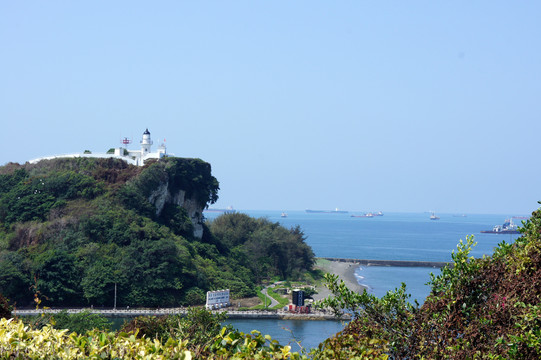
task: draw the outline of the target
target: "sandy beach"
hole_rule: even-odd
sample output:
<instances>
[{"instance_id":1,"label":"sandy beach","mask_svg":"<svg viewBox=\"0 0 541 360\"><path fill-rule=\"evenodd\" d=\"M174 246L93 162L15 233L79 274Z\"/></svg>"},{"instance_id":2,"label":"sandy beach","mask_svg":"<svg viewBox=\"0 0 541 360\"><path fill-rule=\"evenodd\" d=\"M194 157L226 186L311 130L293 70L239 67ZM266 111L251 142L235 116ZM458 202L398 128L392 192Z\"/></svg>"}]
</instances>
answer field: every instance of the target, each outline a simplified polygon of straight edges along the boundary
<instances>
[{"instance_id":1,"label":"sandy beach","mask_svg":"<svg viewBox=\"0 0 541 360\"><path fill-rule=\"evenodd\" d=\"M331 261L323 259L318 259L317 262L316 267L322 270L327 273L338 274L339 280L343 280L347 287L351 290L357 292L362 292L365 288L358 283L356 278L354 274L355 270L361 265L355 263L335 261ZM330 291L324 286L318 286L317 289L318 293L313 296L314 300L319 300L325 298L330 295Z\"/></svg>"}]
</instances>

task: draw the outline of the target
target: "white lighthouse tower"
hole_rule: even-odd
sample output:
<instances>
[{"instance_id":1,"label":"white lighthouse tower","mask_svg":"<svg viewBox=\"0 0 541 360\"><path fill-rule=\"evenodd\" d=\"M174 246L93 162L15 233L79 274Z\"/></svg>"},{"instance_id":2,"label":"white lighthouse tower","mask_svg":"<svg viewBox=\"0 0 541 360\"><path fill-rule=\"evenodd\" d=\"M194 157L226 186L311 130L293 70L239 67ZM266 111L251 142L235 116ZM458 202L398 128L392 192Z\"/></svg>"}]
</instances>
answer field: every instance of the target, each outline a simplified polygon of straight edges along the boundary
<instances>
[{"instance_id":1,"label":"white lighthouse tower","mask_svg":"<svg viewBox=\"0 0 541 360\"><path fill-rule=\"evenodd\" d=\"M148 129L148 127L143 134L143 136L141 142L141 154L143 158L151 152L151 146L153 142L150 137L150 133Z\"/></svg>"}]
</instances>

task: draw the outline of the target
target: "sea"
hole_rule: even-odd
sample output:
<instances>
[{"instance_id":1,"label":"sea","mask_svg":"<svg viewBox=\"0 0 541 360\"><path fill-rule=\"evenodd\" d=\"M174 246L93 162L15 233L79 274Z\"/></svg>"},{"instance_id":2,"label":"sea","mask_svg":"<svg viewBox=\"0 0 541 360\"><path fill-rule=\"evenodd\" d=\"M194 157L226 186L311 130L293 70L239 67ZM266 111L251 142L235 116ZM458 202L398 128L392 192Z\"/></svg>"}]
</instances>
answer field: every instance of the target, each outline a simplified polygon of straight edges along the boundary
<instances>
[{"instance_id":1,"label":"sea","mask_svg":"<svg viewBox=\"0 0 541 360\"><path fill-rule=\"evenodd\" d=\"M244 210L239 212L258 218L265 218L273 222L277 222L288 228L300 226L306 236L306 243L312 247L316 257L324 257L357 259L450 262L452 251L457 249L458 244L461 239L465 241L468 235L473 235L477 244L470 254L477 258L491 254L500 242L514 242L520 234L495 234L479 233L483 230L491 230L494 226L503 224L506 219L515 216L514 222L520 226L524 214L438 214L440 220L430 220L430 213L389 213L383 212L383 216L365 217L351 217L363 212L333 213L308 213L304 211L278 211ZM229 320L231 324L242 332L256 330L271 336L282 344L290 344L295 352L317 347L319 343L343 329L346 323L338 321L251 320ZM369 292L379 297L405 283L407 292L411 295L410 301L422 304L431 289L426 284L430 279L430 272L437 276L441 269L428 267L404 267L360 266L354 271L359 284L366 286ZM206 211L204 217L210 220L219 216L220 212ZM288 217L282 217L282 213L286 213Z\"/></svg>"}]
</instances>

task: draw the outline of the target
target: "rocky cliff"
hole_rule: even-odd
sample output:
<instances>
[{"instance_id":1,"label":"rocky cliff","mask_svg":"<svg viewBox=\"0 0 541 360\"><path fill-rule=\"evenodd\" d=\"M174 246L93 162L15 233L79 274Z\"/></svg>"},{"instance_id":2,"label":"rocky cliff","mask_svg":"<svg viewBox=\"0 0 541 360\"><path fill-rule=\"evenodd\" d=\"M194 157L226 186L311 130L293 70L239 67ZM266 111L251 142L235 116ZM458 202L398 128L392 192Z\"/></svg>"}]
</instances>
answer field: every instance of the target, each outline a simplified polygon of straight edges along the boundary
<instances>
[{"instance_id":1,"label":"rocky cliff","mask_svg":"<svg viewBox=\"0 0 541 360\"><path fill-rule=\"evenodd\" d=\"M142 167L130 165L120 159L64 158L41 161L35 164L9 164L0 167L0 293L21 305L28 305L41 296L48 305L112 305L115 286L118 291L118 304L146 306L170 306L203 302L206 290L219 286L245 292L253 285L249 273L242 281L233 275L241 265L233 266L231 261L224 260L216 248L225 249L223 245L212 245L204 240L202 218L203 209L217 200L218 182L211 174L210 164L198 159L168 158L151 162ZM231 282L218 285L226 276ZM224 270L222 262L234 267ZM219 280L212 274L222 274Z\"/></svg>"},{"instance_id":2,"label":"rocky cliff","mask_svg":"<svg viewBox=\"0 0 541 360\"><path fill-rule=\"evenodd\" d=\"M162 178L161 183L152 190L148 196L148 201L153 204L156 210L155 213L158 218L162 216L165 205L170 204L176 205L185 210L192 223L194 237L198 238L202 238L203 234L203 211L208 205L216 202L218 198L217 193L219 189L218 181L211 174L211 165L199 159L189 159L171 158L167 160L158 162L150 166L148 171L162 172L168 174Z\"/></svg>"},{"instance_id":3,"label":"rocky cliff","mask_svg":"<svg viewBox=\"0 0 541 360\"><path fill-rule=\"evenodd\" d=\"M210 204L214 203L218 198L217 194L219 187L218 181L212 176L210 164L198 159L168 158L152 164L145 168L141 174L133 180L133 185L144 195L146 199L154 208L154 217L159 218L167 218L170 214L164 215L164 210L169 204L183 209L191 221L193 229L193 236L200 239L203 235L203 210Z\"/></svg>"},{"instance_id":4,"label":"rocky cliff","mask_svg":"<svg viewBox=\"0 0 541 360\"><path fill-rule=\"evenodd\" d=\"M156 208L155 214L159 219L166 204L171 204L179 206L186 211L191 221L193 228L193 236L196 238L201 239L203 235L203 220L202 215L204 208L198 200L193 197L187 197L187 191L179 189L172 193L169 186L169 182L168 181L158 186L148 197L148 201Z\"/></svg>"}]
</instances>

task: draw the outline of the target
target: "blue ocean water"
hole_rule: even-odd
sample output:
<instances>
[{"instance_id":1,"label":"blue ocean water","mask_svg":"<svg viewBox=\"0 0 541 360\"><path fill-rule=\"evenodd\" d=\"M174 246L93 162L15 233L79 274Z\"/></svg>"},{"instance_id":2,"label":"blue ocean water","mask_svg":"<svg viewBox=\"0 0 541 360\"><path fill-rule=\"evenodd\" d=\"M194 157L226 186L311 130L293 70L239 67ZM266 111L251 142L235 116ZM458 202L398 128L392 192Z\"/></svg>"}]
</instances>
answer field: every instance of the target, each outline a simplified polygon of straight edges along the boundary
<instances>
[{"instance_id":1,"label":"blue ocean water","mask_svg":"<svg viewBox=\"0 0 541 360\"><path fill-rule=\"evenodd\" d=\"M281 211L239 211L254 217L263 217L289 228L299 225L304 232L307 244L311 246L316 256L321 257L385 260L401 260L451 262L451 252L456 249L460 239L465 240L467 235L474 235L477 244L471 252L471 256L478 257L492 254L496 246L503 241L512 242L520 235L498 234L482 234L480 230L491 230L494 225L501 224L511 215L449 214L438 214L440 220L430 220L430 213L386 213L382 216L369 218L350 217L353 213L342 214L336 213L307 213L303 211L287 211L287 217L281 217ZM359 283L368 287L369 291L380 298L388 291L399 287L402 282L406 283L407 292L411 294L411 301L417 299L421 304L429 293L428 281L430 272L439 274L439 268L362 266L358 268L355 273ZM205 218L212 219L221 214L205 211ZM514 220L520 226L521 220Z\"/></svg>"}]
</instances>

